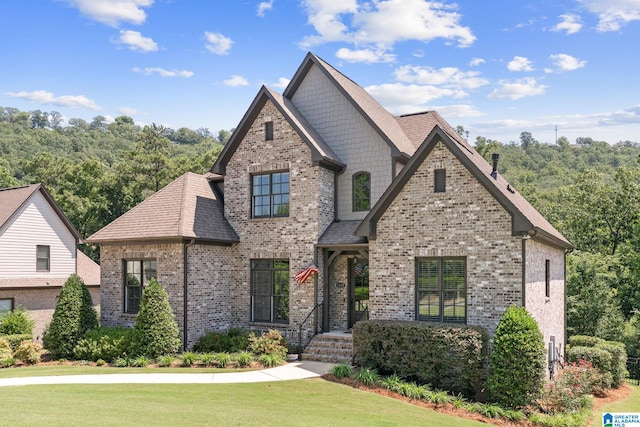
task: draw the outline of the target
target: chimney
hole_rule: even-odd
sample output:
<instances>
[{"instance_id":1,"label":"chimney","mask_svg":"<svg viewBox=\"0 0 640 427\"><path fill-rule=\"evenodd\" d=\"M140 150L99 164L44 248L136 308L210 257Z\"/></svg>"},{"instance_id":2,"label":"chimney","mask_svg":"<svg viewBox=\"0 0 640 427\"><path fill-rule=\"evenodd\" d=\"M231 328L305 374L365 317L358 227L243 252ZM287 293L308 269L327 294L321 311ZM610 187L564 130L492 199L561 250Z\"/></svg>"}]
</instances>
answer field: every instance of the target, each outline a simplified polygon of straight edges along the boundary
<instances>
[{"instance_id":1,"label":"chimney","mask_svg":"<svg viewBox=\"0 0 640 427\"><path fill-rule=\"evenodd\" d=\"M495 153L493 153L492 156L492 161L493 165L491 175L494 179L497 179L497 170L498 166L499 154Z\"/></svg>"}]
</instances>

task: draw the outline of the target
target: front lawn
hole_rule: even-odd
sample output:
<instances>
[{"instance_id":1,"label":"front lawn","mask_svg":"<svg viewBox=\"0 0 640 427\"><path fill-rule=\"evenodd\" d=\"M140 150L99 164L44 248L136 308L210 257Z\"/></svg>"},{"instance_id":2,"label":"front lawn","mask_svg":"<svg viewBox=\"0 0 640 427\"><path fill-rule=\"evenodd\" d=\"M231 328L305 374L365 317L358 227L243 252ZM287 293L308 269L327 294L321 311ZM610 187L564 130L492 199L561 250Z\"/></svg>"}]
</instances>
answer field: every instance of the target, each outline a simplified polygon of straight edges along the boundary
<instances>
[{"instance_id":1,"label":"front lawn","mask_svg":"<svg viewBox=\"0 0 640 427\"><path fill-rule=\"evenodd\" d=\"M447 426L466 427L487 425L479 422L457 418L386 397L319 379L242 384L213 384L155 385L139 384L91 385L64 385L0 387L0 405L3 425L21 426L46 424L51 426L70 425L96 426L111 425L144 425L165 426L186 425L253 426L345 426Z\"/></svg>"}]
</instances>

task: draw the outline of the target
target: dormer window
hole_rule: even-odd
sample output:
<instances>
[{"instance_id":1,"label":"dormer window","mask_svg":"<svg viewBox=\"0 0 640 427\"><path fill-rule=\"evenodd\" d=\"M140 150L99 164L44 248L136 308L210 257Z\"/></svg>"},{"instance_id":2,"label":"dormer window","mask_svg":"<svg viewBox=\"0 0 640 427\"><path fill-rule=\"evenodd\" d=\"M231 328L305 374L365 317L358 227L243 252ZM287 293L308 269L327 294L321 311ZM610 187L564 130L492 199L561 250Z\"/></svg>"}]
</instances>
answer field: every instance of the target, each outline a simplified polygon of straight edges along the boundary
<instances>
[{"instance_id":1,"label":"dormer window","mask_svg":"<svg viewBox=\"0 0 640 427\"><path fill-rule=\"evenodd\" d=\"M436 169L434 172L434 192L437 193L444 193L446 190L446 170L444 169Z\"/></svg>"},{"instance_id":2,"label":"dormer window","mask_svg":"<svg viewBox=\"0 0 640 427\"><path fill-rule=\"evenodd\" d=\"M370 173L366 172L359 172L353 175L353 211L366 211L370 210L371 188Z\"/></svg>"},{"instance_id":3,"label":"dormer window","mask_svg":"<svg viewBox=\"0 0 640 427\"><path fill-rule=\"evenodd\" d=\"M272 140L274 139L273 126L273 122L269 121L270 122L265 122L265 140L268 141Z\"/></svg>"}]
</instances>

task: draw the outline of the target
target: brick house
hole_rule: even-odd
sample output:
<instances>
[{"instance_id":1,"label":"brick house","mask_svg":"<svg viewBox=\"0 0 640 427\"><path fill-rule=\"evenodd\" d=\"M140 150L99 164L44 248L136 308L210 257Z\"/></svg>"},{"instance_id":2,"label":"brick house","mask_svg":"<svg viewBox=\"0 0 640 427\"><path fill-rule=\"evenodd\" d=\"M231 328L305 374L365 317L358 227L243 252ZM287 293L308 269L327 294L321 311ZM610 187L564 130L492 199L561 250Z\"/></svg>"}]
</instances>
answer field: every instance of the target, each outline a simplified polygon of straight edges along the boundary
<instances>
[{"instance_id":1,"label":"brick house","mask_svg":"<svg viewBox=\"0 0 640 427\"><path fill-rule=\"evenodd\" d=\"M41 183L27 186L0 190L0 312L20 307L27 309L29 317L34 321L34 338L40 339L53 314L60 289L71 274L76 273L81 277L89 289L94 303L99 300L100 266L77 249L77 245L82 242L80 234L70 222Z\"/></svg>"},{"instance_id":2,"label":"brick house","mask_svg":"<svg viewBox=\"0 0 640 427\"><path fill-rule=\"evenodd\" d=\"M303 323L303 344L318 328L324 331L347 330L361 318L453 322L485 326L492 334L503 311L511 304L524 305L538 320L546 341L565 342L565 253L572 245L527 202L517 191L434 111L400 116L392 116L362 88L317 56L308 53L282 95L262 86L208 175L186 174L86 240L101 245L102 269L101 314L104 325L133 325L142 285L155 275L169 294L187 348L206 331L237 326L254 329L278 328L294 340ZM295 278L312 264L318 271L299 283Z\"/></svg>"}]
</instances>

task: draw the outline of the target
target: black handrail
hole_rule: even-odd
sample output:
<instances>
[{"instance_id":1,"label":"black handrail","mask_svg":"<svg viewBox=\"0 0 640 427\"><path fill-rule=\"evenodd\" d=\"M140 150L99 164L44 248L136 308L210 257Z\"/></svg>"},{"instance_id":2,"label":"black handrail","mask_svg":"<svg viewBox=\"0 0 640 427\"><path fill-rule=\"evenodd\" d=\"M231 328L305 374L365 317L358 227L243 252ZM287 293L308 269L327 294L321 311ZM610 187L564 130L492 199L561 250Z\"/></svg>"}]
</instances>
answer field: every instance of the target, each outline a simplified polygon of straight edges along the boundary
<instances>
[{"instance_id":1,"label":"black handrail","mask_svg":"<svg viewBox=\"0 0 640 427\"><path fill-rule=\"evenodd\" d=\"M298 360L302 360L302 353L304 349L308 344L313 337L318 334L318 324L317 319L314 326L314 330L313 334L307 343L304 346L302 340L302 335L303 327L311 317L319 308L323 306L323 302L316 304L316 305L309 313L304 320L300 323L299 327L298 336Z\"/></svg>"}]
</instances>

